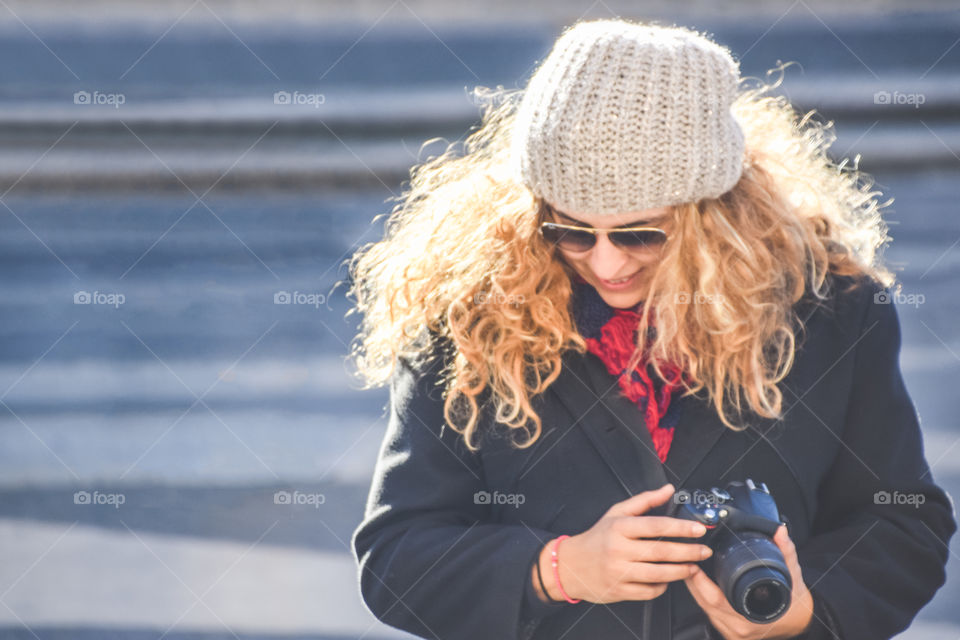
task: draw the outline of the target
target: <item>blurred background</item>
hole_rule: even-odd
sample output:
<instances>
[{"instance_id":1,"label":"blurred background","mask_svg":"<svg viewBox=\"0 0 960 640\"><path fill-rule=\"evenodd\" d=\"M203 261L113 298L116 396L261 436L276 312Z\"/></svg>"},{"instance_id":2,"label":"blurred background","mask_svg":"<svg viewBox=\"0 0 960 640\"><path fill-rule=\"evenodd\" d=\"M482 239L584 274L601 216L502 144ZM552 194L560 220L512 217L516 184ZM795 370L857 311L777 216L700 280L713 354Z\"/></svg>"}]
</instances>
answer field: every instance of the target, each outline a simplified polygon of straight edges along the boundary
<instances>
[{"instance_id":1,"label":"blurred background","mask_svg":"<svg viewBox=\"0 0 960 640\"><path fill-rule=\"evenodd\" d=\"M744 74L760 78L779 63L791 61L781 90L799 106L835 123L834 158L859 158L892 205L885 210L894 240L886 257L899 270L903 373L920 415L933 476L955 496L960 489L960 436L956 382L960 373L960 217L960 12L952 2L738 2L492 1L459 5L436 1L354 2L101 1L0 0L0 630L2 639L410 638L375 621L361 602L348 538L360 519L385 422L386 390L361 391L343 362L358 319L347 316L345 261L358 245L375 239L411 165L467 135L481 113L468 91L476 86L522 87L561 29L579 18L630 17L680 24L710 33L739 57ZM960 638L960 541L953 539L948 583L901 638Z\"/></svg>"}]
</instances>

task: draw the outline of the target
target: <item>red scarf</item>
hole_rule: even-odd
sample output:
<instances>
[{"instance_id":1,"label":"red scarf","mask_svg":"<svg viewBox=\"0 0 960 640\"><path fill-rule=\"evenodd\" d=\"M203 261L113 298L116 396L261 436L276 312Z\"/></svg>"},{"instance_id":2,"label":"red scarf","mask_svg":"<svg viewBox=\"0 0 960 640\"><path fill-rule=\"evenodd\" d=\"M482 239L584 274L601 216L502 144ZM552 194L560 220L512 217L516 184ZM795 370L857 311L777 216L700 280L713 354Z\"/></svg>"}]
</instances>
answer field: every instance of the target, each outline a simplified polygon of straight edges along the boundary
<instances>
[{"instance_id":1,"label":"red scarf","mask_svg":"<svg viewBox=\"0 0 960 640\"><path fill-rule=\"evenodd\" d=\"M626 397L636 404L643 416L660 461L665 462L674 434L675 420L665 420L673 393L681 387L682 370L670 363L660 364L666 380L660 380L647 359L642 359L630 375L627 371L628 362L636 347L636 333L641 313L642 303L631 309L619 309L608 306L592 286L578 276L577 316L579 329L587 344L588 350L603 361L609 373L617 378L620 388Z\"/></svg>"}]
</instances>

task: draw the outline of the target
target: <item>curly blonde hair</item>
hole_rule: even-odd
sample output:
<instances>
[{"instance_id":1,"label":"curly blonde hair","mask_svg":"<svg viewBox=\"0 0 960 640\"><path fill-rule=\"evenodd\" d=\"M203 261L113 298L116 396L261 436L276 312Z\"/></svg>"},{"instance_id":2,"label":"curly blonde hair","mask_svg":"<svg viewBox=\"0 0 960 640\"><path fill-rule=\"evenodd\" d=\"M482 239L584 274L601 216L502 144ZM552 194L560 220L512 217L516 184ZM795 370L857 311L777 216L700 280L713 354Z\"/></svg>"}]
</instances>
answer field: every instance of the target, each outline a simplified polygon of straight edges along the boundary
<instances>
[{"instance_id":1,"label":"curly blonde hair","mask_svg":"<svg viewBox=\"0 0 960 640\"><path fill-rule=\"evenodd\" d=\"M510 172L508 159L511 125L522 90L476 88L475 94L486 102L480 123L464 141L462 150L450 143L443 153L413 167L409 182L388 218L383 239L360 248L350 260L351 295L364 319L349 352L367 388L387 383L400 357L415 359L432 351L439 336L452 349L443 377L445 421L475 450L481 394L488 393L497 422L525 432L527 439L514 445L526 449L539 438L543 426L530 401L560 374L562 354L569 348L584 354L587 343L577 331L570 306L573 271L537 233L545 205ZM774 83L741 89L732 108L747 138L743 176L723 197L671 207L675 230L654 269L639 325L634 363L647 356L660 376L662 361L682 367L686 395L705 390L725 426L741 430L745 402L756 415L780 418L783 400L778 384L791 369L798 340L794 304L808 291L821 302L829 296L828 274L867 276L888 287L895 278L880 262L880 253L889 239L880 209L872 179L846 160L836 165L825 153L835 139L831 122L816 121L813 110L801 117L785 98L769 94L783 79ZM691 296L701 296L711 304L686 304ZM651 323L657 328L651 340L646 332Z\"/></svg>"}]
</instances>

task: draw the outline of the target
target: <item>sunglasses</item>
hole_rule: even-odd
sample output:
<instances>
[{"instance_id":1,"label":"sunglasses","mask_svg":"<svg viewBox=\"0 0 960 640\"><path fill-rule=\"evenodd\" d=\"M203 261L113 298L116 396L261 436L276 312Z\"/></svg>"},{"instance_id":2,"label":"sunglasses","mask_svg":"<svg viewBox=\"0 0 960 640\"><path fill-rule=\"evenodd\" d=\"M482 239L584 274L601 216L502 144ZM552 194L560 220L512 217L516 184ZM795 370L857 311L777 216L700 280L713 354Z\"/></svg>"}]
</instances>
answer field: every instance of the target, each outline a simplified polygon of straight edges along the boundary
<instances>
[{"instance_id":1,"label":"sunglasses","mask_svg":"<svg viewBox=\"0 0 960 640\"><path fill-rule=\"evenodd\" d=\"M541 236L548 242L559 248L574 252L586 252L595 246L598 234L606 234L612 244L623 250L637 252L661 247L667 240L667 233L660 228L643 226L611 229L600 229L592 227L570 225L552 222L542 222L539 229Z\"/></svg>"}]
</instances>

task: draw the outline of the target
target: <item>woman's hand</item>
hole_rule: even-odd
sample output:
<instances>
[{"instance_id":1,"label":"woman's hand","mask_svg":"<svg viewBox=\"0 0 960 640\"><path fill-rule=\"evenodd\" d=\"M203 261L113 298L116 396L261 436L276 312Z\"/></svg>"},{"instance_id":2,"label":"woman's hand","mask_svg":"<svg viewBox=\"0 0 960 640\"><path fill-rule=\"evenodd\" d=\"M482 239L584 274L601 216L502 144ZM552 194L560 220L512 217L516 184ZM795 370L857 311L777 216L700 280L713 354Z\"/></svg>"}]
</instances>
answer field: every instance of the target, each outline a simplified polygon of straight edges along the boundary
<instances>
[{"instance_id":1,"label":"woman's hand","mask_svg":"<svg viewBox=\"0 0 960 640\"><path fill-rule=\"evenodd\" d=\"M674 492L674 487L669 484L654 491L643 492L612 506L589 530L560 542L558 555L560 580L564 590L571 598L598 603L607 603L628 600L647 600L655 598L665 591L669 582L689 578L697 568L695 563L709 556L712 550L701 544L655 540L659 537L700 537L707 531L702 524L676 518L642 515L653 507L664 504ZM548 590L555 599L562 598L554 582L550 559L551 542L541 555L541 569Z\"/></svg>"},{"instance_id":2,"label":"woman's hand","mask_svg":"<svg viewBox=\"0 0 960 640\"><path fill-rule=\"evenodd\" d=\"M789 609L782 617L771 623L765 624L754 623L738 613L734 610L719 587L701 570L685 579L685 584L692 595L707 615L711 623L726 640L754 640L762 638L769 640L791 638L801 634L807 630L812 620L813 610L813 601L809 590L803 580L795 547L788 534L785 526L780 526L773 539L779 548L790 571L792 583L791 603Z\"/></svg>"}]
</instances>

